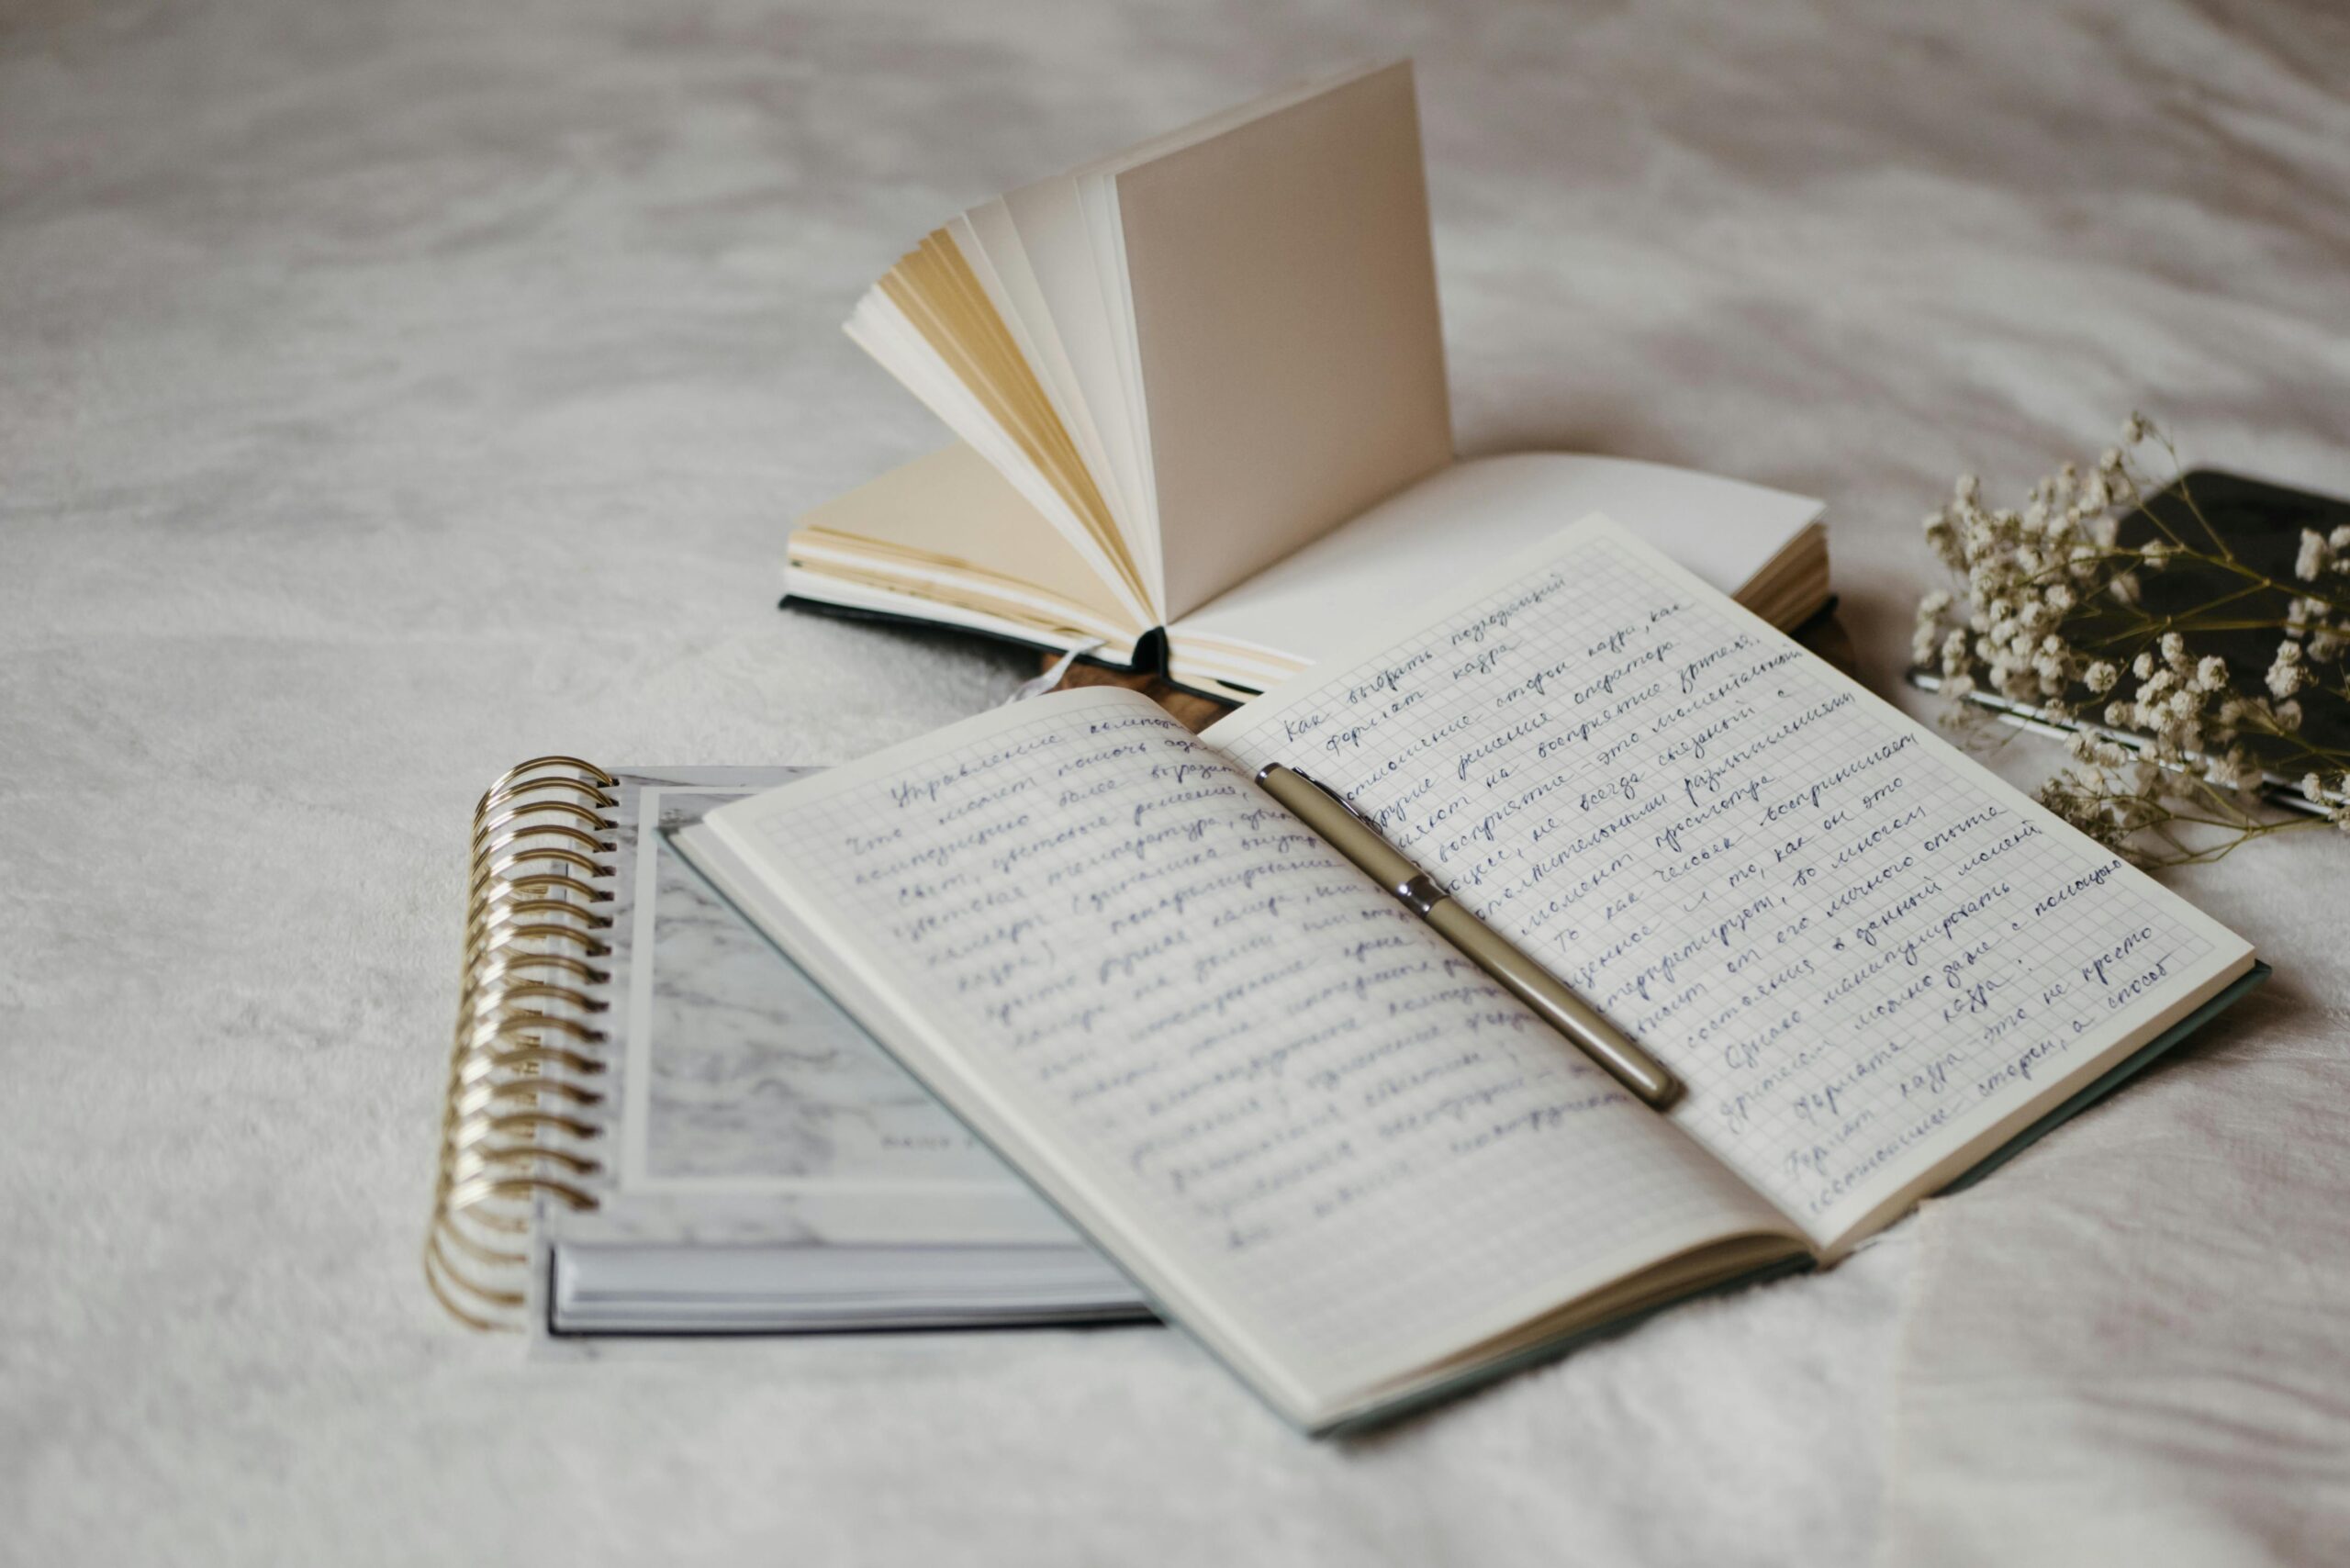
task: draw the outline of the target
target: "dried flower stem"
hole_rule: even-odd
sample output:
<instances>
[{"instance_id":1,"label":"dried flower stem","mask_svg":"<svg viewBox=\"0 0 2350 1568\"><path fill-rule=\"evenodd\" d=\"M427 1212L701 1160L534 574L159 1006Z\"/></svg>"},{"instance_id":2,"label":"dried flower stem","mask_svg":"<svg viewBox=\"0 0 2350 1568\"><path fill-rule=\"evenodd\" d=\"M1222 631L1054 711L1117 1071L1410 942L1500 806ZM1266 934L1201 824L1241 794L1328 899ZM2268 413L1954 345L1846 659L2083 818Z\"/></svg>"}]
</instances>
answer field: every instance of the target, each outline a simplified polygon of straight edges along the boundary
<instances>
[{"instance_id":1,"label":"dried flower stem","mask_svg":"<svg viewBox=\"0 0 2350 1568\"><path fill-rule=\"evenodd\" d=\"M2154 506L2141 453L2158 447L2175 477L2181 473L2176 447L2148 420L2133 414L2121 439L2086 470L2070 464L2038 482L2021 509L1986 508L1975 478L1961 477L1950 503L1924 521L1925 538L1956 579L1955 588L1926 594L1919 607L1913 652L1919 663L1938 668L1951 703L1944 722L1978 731L1981 711L1962 700L1980 689L2083 726L2071 741L2072 762L2040 789L2042 804L2143 867L2209 862L2255 838L2329 823L2350 832L2350 752L2312 742L2302 733L2309 704L2350 704L2350 526L2327 536L2306 531L2289 579L2247 562L2206 516L2183 476L2172 486L2191 526L2177 526ZM2193 640L2248 632L2277 634L2261 690L2244 691L2226 660ZM2195 606L2148 609L2145 580L2181 566L2236 585ZM2277 813L2255 797L2265 774L2300 778L2302 794L2326 814ZM2118 537L2122 518L2143 514L2157 537L2125 545Z\"/></svg>"}]
</instances>

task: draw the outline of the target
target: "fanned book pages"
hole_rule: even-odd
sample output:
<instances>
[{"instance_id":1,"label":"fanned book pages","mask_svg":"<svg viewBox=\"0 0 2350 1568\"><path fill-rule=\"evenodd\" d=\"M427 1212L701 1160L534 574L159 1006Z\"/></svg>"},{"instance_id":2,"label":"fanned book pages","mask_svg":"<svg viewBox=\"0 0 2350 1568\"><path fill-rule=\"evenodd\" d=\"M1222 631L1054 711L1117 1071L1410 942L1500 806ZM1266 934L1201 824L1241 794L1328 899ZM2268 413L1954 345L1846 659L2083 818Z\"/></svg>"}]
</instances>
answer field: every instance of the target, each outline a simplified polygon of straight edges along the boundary
<instances>
[{"instance_id":1,"label":"fanned book pages","mask_svg":"<svg viewBox=\"0 0 2350 1568\"><path fill-rule=\"evenodd\" d=\"M803 515L789 540L786 602L948 624L1152 672L1214 697L1251 696L1328 656L1359 627L1413 609L1432 569L1516 555L1571 517L1604 510L1777 626L1795 627L1828 599L1827 543L1816 500L1659 465L1595 456L1531 454L1455 462L1412 71L1404 62L1307 83L974 207L926 238L856 305L848 333L952 429L958 442Z\"/></svg>"},{"instance_id":2,"label":"fanned book pages","mask_svg":"<svg viewBox=\"0 0 2350 1568\"><path fill-rule=\"evenodd\" d=\"M1832 1260L1914 1204L2080 1103L2257 978L2249 947L1617 526L1595 517L1382 630L1195 737L1131 691L1092 689L1021 704L713 812L678 845L950 1106L1285 1417L1314 1431L1379 1418L1686 1294L1774 1268ZM1547 968L1680 1077L1687 1093L1662 1114L1634 1100L1253 782L1274 761L1330 785L1474 913Z\"/></svg>"},{"instance_id":3,"label":"fanned book pages","mask_svg":"<svg viewBox=\"0 0 2350 1568\"><path fill-rule=\"evenodd\" d=\"M475 836L476 872L427 1276L446 1306L473 1325L526 1327L538 1338L1028 1325L1147 1317L1135 1289L928 1096L852 1019L710 888L663 837L711 809L814 771L783 767L606 770L565 757L515 768L486 796Z\"/></svg>"}]
</instances>

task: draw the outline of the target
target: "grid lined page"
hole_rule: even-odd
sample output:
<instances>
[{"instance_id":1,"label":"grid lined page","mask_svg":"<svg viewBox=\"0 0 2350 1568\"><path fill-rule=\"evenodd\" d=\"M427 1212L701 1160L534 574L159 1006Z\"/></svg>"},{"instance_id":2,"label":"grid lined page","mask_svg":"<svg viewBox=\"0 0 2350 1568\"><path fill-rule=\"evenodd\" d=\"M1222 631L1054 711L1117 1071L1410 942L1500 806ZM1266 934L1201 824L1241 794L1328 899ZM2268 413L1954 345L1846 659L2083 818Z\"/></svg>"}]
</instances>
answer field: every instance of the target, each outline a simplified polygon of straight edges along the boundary
<instances>
[{"instance_id":1,"label":"grid lined page","mask_svg":"<svg viewBox=\"0 0 2350 1568\"><path fill-rule=\"evenodd\" d=\"M2248 962L2245 945L1604 519L1593 519L1384 647L1336 661L1213 727L1206 738L1248 769L1279 760L1335 786L1468 908L1524 947L1680 1075L1691 1092L1672 1114L1678 1124L1824 1241L2105 1047Z\"/></svg>"},{"instance_id":2,"label":"grid lined page","mask_svg":"<svg viewBox=\"0 0 2350 1568\"><path fill-rule=\"evenodd\" d=\"M1035 1138L1023 1166L1051 1191L1077 1191L1112 1215L1102 1239L1151 1283L1209 1298L1254 1355L1321 1390L1392 1376L1565 1298L1711 1238L1782 1226L1763 1204L1639 1105L1196 738L1135 693L1092 691L1005 709L878 757L714 812L711 820L839 946L876 967L948 1103L969 1104L974 1081Z\"/></svg>"}]
</instances>

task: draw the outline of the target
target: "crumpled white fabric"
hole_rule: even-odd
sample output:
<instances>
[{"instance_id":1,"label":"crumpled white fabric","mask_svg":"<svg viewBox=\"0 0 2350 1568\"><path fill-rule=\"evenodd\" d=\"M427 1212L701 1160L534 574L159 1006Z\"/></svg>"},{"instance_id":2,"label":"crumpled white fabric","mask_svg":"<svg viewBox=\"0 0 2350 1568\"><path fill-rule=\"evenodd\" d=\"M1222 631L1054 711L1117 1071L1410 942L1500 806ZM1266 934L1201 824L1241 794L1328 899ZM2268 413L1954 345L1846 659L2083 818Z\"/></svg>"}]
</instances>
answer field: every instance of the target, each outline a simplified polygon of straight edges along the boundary
<instances>
[{"instance_id":1,"label":"crumpled white fabric","mask_svg":"<svg viewBox=\"0 0 2350 1568\"><path fill-rule=\"evenodd\" d=\"M744 1343L676 1359L544 1367L444 1322L417 1278L456 979L467 811L498 769L543 750L634 763L841 761L979 710L1035 668L1025 653L774 609L790 516L946 441L944 427L839 334L848 305L907 246L961 207L1304 73L1405 51L1417 55L1456 428L1464 452L1558 447L1692 465L1827 498L1838 592L1869 684L1893 697L1926 562L1915 521L1968 465L1997 493L2103 442L2133 402L2169 418L2197 456L2344 492L2342 190L2350 183L2350 39L2314 7L2156 0L1770 0L1530 6L1510 0L1186 6L1158 0L522 0L223 1L19 0L0 29L0 1559L35 1563L1055 1564L1853 1563L1876 1538L1897 1325L1922 1226L1829 1271L1689 1306L1360 1445L1300 1440L1183 1340L1158 1330ZM2266 947L2298 924L2345 930L2344 845L2255 850L2182 887ZM2170 1069L1950 1207L2080 1202L2051 1177L2077 1144L2109 1149L2124 1193L2141 1174L2118 1147L2141 1106L2199 1079ZM2327 1041L2325 1019L2286 1009L2343 966L2312 938L2231 1036ZM2240 1306L2318 1301L2315 1272L2201 1252ZM2108 1462L2142 1487L2146 1454L2070 1426L2043 1462L2090 1489ZM1966 1233L2005 1239L2017 1272L2059 1267L2074 1242L2028 1212ZM1955 1446L1895 1506L2009 1494ZM1981 1376L2057 1393L2032 1338L1986 1334ZM1923 1289L1967 1291L1970 1242ZM2106 1281L2081 1272L2064 1299L2091 1313ZM2284 1144L2231 1144L2234 1158L2286 1164ZM2024 782L2053 750L2019 742Z\"/></svg>"},{"instance_id":2,"label":"crumpled white fabric","mask_svg":"<svg viewBox=\"0 0 2350 1568\"><path fill-rule=\"evenodd\" d=\"M2332 917L2313 924L2214 910L2244 929L2275 935L2276 978L2161 1066L1975 1189L1929 1206L1915 1225L1917 1259L1894 1381L1895 1430L1880 1561L1888 1568L1991 1563L2288 1564L2350 1562L2350 1033L2342 1008L2338 878L2350 868L2350 845L2325 840L2250 846L2228 870L2241 890L2256 869L2281 883L2306 875L2309 903Z\"/></svg>"}]
</instances>

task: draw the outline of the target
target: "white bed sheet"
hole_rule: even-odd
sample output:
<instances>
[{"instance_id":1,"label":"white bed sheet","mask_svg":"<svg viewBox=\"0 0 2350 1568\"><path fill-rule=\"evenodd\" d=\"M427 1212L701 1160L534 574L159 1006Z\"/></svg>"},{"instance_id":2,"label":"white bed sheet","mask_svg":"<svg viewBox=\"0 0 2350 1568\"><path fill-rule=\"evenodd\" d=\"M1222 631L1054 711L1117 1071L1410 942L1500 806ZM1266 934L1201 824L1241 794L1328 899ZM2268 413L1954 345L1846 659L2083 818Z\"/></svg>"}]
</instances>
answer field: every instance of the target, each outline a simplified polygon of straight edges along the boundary
<instances>
[{"instance_id":1,"label":"white bed sheet","mask_svg":"<svg viewBox=\"0 0 2350 1568\"><path fill-rule=\"evenodd\" d=\"M2350 39L2322 6L2066 4L1523 6L1494 0L1270 8L1039 0L993 5L236 0L202 6L31 0L0 26L0 1558L33 1562L1757 1562L1863 1560L1881 1538L1900 1323L1920 1249L1915 1225L1833 1271L1695 1305L1359 1445L1299 1440L1179 1338L1155 1330L812 1341L551 1366L445 1323L416 1275L457 958L465 811L498 769L545 749L630 761L813 762L850 756L997 700L1033 666L955 639L777 613L774 573L791 513L937 443L938 431L835 330L855 295L940 217L1018 183L1348 57L1417 53L1458 430L1472 453L1550 445L1693 465L1828 499L1843 611L1878 688L1892 689L1924 559L1913 521L1962 466L2013 486L2143 406L2232 465L2344 491L2343 276ZM2273 951L2286 975L2206 1066L2340 1033L2327 944L2350 905L2328 861L2255 852L2182 884ZM2202 1067L2147 1087L1945 1211L1950 1258L2076 1145L2112 1139ZM1958 1452L1936 1460L1952 1485L1998 1484ZM2292 908L2259 897L2277 876L2304 878Z\"/></svg>"}]
</instances>

